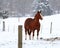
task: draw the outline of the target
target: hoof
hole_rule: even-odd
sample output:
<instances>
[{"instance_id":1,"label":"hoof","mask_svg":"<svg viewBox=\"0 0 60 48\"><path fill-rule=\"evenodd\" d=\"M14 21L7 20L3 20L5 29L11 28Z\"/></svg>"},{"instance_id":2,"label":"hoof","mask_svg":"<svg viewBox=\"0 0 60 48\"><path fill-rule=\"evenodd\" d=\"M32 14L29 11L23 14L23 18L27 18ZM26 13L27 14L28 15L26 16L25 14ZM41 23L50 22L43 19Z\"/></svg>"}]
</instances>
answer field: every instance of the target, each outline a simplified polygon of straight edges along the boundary
<instances>
[{"instance_id":1,"label":"hoof","mask_svg":"<svg viewBox=\"0 0 60 48\"><path fill-rule=\"evenodd\" d=\"M31 38L28 39L31 40Z\"/></svg>"},{"instance_id":2,"label":"hoof","mask_svg":"<svg viewBox=\"0 0 60 48\"><path fill-rule=\"evenodd\" d=\"M38 41L38 38L37 39Z\"/></svg>"},{"instance_id":3,"label":"hoof","mask_svg":"<svg viewBox=\"0 0 60 48\"><path fill-rule=\"evenodd\" d=\"M26 37L25 40L27 40Z\"/></svg>"}]
</instances>

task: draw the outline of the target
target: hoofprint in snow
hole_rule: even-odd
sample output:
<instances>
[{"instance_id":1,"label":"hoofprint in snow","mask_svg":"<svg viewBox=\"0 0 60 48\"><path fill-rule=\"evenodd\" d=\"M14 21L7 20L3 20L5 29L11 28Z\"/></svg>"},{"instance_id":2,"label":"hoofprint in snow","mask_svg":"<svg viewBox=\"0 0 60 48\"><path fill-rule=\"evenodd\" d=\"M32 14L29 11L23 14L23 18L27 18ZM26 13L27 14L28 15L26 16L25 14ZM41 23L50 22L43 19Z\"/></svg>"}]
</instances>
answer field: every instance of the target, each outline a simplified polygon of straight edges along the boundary
<instances>
[{"instance_id":1,"label":"hoofprint in snow","mask_svg":"<svg viewBox=\"0 0 60 48\"><path fill-rule=\"evenodd\" d=\"M44 16L42 21L39 22L41 23L41 29L39 34L39 39L37 40L37 37L36 37L36 31L35 32L34 40L29 40L29 36L27 35L28 37L27 37L27 40L25 40L24 22L26 20L26 18L33 18L33 17L22 17L22 18L20 18L20 25L22 25L23 28L23 31L22 32L23 34L22 34L22 38L23 38L23 48L57 48L57 47L60 48L59 44L60 44L60 27L59 26L60 26L59 20L60 20L60 14L51 15L51 16ZM51 27L51 23L52 23L52 27ZM51 29L52 28L52 29Z\"/></svg>"},{"instance_id":2,"label":"hoofprint in snow","mask_svg":"<svg viewBox=\"0 0 60 48\"><path fill-rule=\"evenodd\" d=\"M22 39L23 41L22 42L23 43L22 46L23 48L57 48L57 47L60 48L60 40L57 40L58 38L55 38L55 37L60 37L59 35L60 35L60 32L59 31L60 31L60 27L59 26L60 26L59 20L60 20L60 14L52 15L51 16L44 16L42 21L39 22L41 23L41 30L39 34L39 39L38 40L36 39L36 31L35 31L35 37L34 37L34 40L29 40L29 37L27 37L27 40L25 40L24 22L26 20L26 18L29 18L29 17L21 17L21 18L8 18L8 19L4 19L5 22L5 31L2 31L2 28L3 28L3 23L2 22L3 22L3 19L0 19L0 48L18 48L18 25L22 25L23 28L22 28ZM50 35L50 27L51 27L51 22L52 22L52 30ZM54 41L49 41L49 39L53 39L54 38L55 40ZM48 41L46 41L46 38ZM33 17L30 17L33 18ZM28 35L27 36L28 36Z\"/></svg>"}]
</instances>

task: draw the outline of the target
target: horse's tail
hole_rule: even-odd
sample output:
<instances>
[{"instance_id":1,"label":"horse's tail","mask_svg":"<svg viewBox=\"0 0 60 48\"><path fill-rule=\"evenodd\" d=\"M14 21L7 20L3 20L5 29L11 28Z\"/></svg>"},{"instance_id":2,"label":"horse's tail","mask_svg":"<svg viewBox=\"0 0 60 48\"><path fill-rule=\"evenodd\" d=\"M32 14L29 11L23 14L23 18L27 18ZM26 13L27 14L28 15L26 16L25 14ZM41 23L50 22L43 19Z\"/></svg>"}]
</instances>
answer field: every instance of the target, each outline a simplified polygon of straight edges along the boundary
<instances>
[{"instance_id":1,"label":"horse's tail","mask_svg":"<svg viewBox=\"0 0 60 48\"><path fill-rule=\"evenodd\" d=\"M32 34L31 33L28 29L28 35Z\"/></svg>"}]
</instances>

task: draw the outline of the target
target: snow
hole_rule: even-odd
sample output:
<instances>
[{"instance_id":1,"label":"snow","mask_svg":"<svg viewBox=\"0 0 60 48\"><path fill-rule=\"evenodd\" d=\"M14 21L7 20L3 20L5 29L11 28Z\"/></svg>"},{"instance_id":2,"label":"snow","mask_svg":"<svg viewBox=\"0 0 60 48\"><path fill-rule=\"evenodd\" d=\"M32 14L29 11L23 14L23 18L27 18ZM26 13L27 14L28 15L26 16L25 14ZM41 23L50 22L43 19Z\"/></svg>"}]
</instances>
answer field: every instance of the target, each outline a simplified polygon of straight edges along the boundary
<instances>
[{"instance_id":1,"label":"snow","mask_svg":"<svg viewBox=\"0 0 60 48\"><path fill-rule=\"evenodd\" d=\"M4 19L0 19L0 48L18 48L18 45L17 47L18 43L18 28L17 30L18 26L18 22L17 18L10 18L6 19L2 20ZM3 31L2 27L3 29L3 21L5 21L5 31Z\"/></svg>"},{"instance_id":2,"label":"snow","mask_svg":"<svg viewBox=\"0 0 60 48\"><path fill-rule=\"evenodd\" d=\"M60 41L56 41L52 42L39 40L28 40L26 41L25 39L23 46L23 48L58 48L56 47L60 48Z\"/></svg>"},{"instance_id":3,"label":"snow","mask_svg":"<svg viewBox=\"0 0 60 48\"><path fill-rule=\"evenodd\" d=\"M40 20L40 23L41 23L41 29L39 33L39 39L38 40L36 39L37 36L36 36L36 31L35 32L34 40L29 40L29 37L27 37L27 40L25 40L25 31L24 31L24 23L27 18L34 18L29 16L29 17L20 17L20 18L8 18L3 20L3 19L0 19L0 48L18 48L18 25L22 25L22 48L57 48L57 47L60 48L60 40L55 40L55 41L45 41L45 40L42 40L40 39L41 37L43 38L46 39L46 38L51 38L51 37L60 37L60 27L59 26L60 26L60 23L59 20L60 20L60 14L51 15L51 16L44 16L42 21ZM3 24L2 23L3 23L3 21L5 21L5 31L2 30L3 27ZM51 27L51 22L52 22L52 31L50 35L50 27ZM18 19L20 19L18 20ZM28 35L27 35L28 36Z\"/></svg>"},{"instance_id":4,"label":"snow","mask_svg":"<svg viewBox=\"0 0 60 48\"><path fill-rule=\"evenodd\" d=\"M1 32L0 35L0 48L17 48L17 37L16 33L5 32Z\"/></svg>"},{"instance_id":5,"label":"snow","mask_svg":"<svg viewBox=\"0 0 60 48\"><path fill-rule=\"evenodd\" d=\"M42 21L40 21L41 25L41 29L39 35L39 39L37 41L36 36L36 32L35 30L35 35L34 40L29 40L28 34L27 36L27 40L25 40L25 36L24 27L24 22L26 19L26 18L30 18L31 17L26 17L20 18L20 21L21 22L20 25L22 25L23 29L23 31L21 32L23 32L22 36L23 40L23 48L33 48L31 47L36 48L58 48L56 47L60 48L60 44L59 46L60 42L60 41L57 40L52 42L53 41L48 41L40 40L41 37L45 39L47 38L51 38L58 37L60 36L60 26L59 28L60 23L59 22L60 18L60 14L57 14L49 16L44 16ZM50 33L51 21L52 23L52 31L50 35ZM23 20L22 22L21 20ZM33 18L33 17L32 16L32 18Z\"/></svg>"}]
</instances>

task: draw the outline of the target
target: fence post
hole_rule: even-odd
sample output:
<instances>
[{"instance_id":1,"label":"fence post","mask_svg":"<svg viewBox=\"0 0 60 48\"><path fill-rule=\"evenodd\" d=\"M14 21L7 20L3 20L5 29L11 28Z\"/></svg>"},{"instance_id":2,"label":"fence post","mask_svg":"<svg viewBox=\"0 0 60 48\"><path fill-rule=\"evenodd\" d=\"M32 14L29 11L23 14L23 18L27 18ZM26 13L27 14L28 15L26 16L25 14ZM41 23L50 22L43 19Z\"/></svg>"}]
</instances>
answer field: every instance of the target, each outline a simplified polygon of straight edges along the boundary
<instances>
[{"instance_id":1,"label":"fence post","mask_svg":"<svg viewBox=\"0 0 60 48\"><path fill-rule=\"evenodd\" d=\"M18 48L22 48L22 25L18 25Z\"/></svg>"},{"instance_id":2,"label":"fence post","mask_svg":"<svg viewBox=\"0 0 60 48\"><path fill-rule=\"evenodd\" d=\"M3 31L5 31L5 21L3 21Z\"/></svg>"},{"instance_id":3,"label":"fence post","mask_svg":"<svg viewBox=\"0 0 60 48\"><path fill-rule=\"evenodd\" d=\"M50 30L50 35L52 32L52 23L51 21Z\"/></svg>"}]
</instances>

